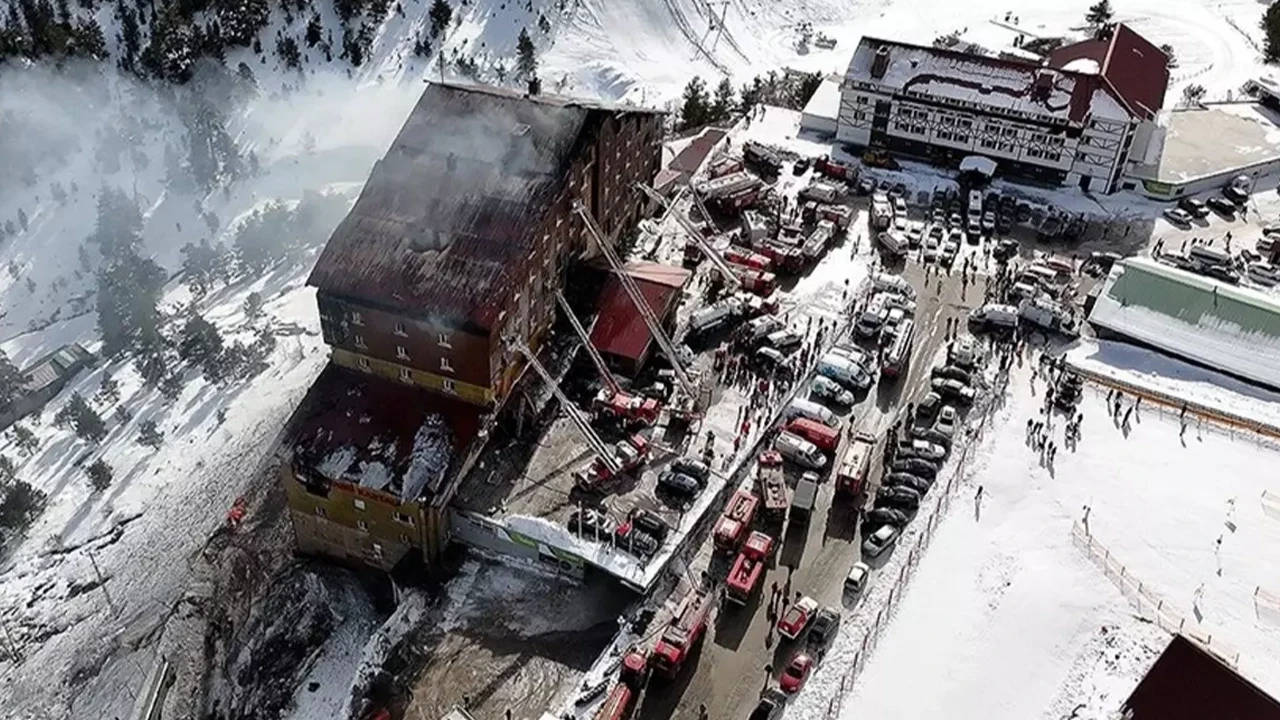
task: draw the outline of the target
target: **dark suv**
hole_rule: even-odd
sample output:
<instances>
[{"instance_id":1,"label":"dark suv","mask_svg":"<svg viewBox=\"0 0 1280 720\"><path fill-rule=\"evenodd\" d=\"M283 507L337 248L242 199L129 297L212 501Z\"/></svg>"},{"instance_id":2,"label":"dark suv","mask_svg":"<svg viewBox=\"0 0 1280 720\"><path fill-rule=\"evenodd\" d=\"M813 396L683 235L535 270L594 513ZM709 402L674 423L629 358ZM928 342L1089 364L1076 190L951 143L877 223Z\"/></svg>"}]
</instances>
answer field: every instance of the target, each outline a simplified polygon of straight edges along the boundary
<instances>
[{"instance_id":1,"label":"dark suv","mask_svg":"<svg viewBox=\"0 0 1280 720\"><path fill-rule=\"evenodd\" d=\"M780 689L771 687L765 690L758 702L756 707L750 715L748 720L777 720L781 715L786 703L787 697Z\"/></svg>"}]
</instances>

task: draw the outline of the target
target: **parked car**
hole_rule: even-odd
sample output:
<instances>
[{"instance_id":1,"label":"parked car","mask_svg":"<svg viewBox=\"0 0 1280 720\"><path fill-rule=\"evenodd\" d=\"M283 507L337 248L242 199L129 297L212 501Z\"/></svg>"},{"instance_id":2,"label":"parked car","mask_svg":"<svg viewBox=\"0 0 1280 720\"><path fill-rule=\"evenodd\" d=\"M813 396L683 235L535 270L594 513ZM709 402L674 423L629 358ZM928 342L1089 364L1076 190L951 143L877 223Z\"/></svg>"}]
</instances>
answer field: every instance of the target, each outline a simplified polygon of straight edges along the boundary
<instances>
[{"instance_id":1,"label":"parked car","mask_svg":"<svg viewBox=\"0 0 1280 720\"><path fill-rule=\"evenodd\" d=\"M955 407L949 405L942 408L936 421L933 427L934 430L948 437L953 436L957 428L958 420L958 414Z\"/></svg>"},{"instance_id":2,"label":"parked car","mask_svg":"<svg viewBox=\"0 0 1280 720\"><path fill-rule=\"evenodd\" d=\"M945 447L923 440L916 439L902 443L899 447L896 458L921 458L933 461L940 461L946 457L947 451Z\"/></svg>"},{"instance_id":3,"label":"parked car","mask_svg":"<svg viewBox=\"0 0 1280 720\"><path fill-rule=\"evenodd\" d=\"M955 365L944 365L933 368L930 375L935 378L944 378L955 379L967 384L972 382L972 374L967 370Z\"/></svg>"},{"instance_id":4,"label":"parked car","mask_svg":"<svg viewBox=\"0 0 1280 720\"><path fill-rule=\"evenodd\" d=\"M772 347L758 347L751 356L751 360L756 367L768 370L783 366L790 361L791 355Z\"/></svg>"},{"instance_id":5,"label":"parked car","mask_svg":"<svg viewBox=\"0 0 1280 720\"><path fill-rule=\"evenodd\" d=\"M1163 214L1167 220L1174 224L1181 226L1189 226L1194 218L1186 211L1178 207L1174 207L1165 210Z\"/></svg>"},{"instance_id":6,"label":"parked car","mask_svg":"<svg viewBox=\"0 0 1280 720\"><path fill-rule=\"evenodd\" d=\"M856 562L851 568L845 579L844 588L847 592L858 593L862 591L869 576L870 572L870 568L866 563L860 562ZM889 512L898 512L889 510Z\"/></svg>"},{"instance_id":7,"label":"parked car","mask_svg":"<svg viewBox=\"0 0 1280 720\"><path fill-rule=\"evenodd\" d=\"M705 482L710 475L711 469L707 463L695 458L683 457L675 460L671 462L669 468L674 471L692 477L700 482Z\"/></svg>"},{"instance_id":8,"label":"parked car","mask_svg":"<svg viewBox=\"0 0 1280 720\"><path fill-rule=\"evenodd\" d=\"M863 553L871 557L877 557L892 545L897 539L900 533L900 529L892 525L884 525L867 538L863 545Z\"/></svg>"},{"instance_id":9,"label":"parked car","mask_svg":"<svg viewBox=\"0 0 1280 720\"><path fill-rule=\"evenodd\" d=\"M912 249L919 248L922 242L924 235L923 227L918 223L909 226L906 232L908 247Z\"/></svg>"},{"instance_id":10,"label":"parked car","mask_svg":"<svg viewBox=\"0 0 1280 720\"><path fill-rule=\"evenodd\" d=\"M805 596L798 601L790 605L779 619L777 627L780 634L787 639L794 640L801 634L812 620L818 606L817 602L811 597Z\"/></svg>"},{"instance_id":11,"label":"parked car","mask_svg":"<svg viewBox=\"0 0 1280 720\"><path fill-rule=\"evenodd\" d=\"M657 482L659 487L677 495L689 497L696 496L702 489L702 484L692 477L672 470L668 470L660 475Z\"/></svg>"},{"instance_id":12,"label":"parked car","mask_svg":"<svg viewBox=\"0 0 1280 720\"><path fill-rule=\"evenodd\" d=\"M856 398L852 392L846 389L836 381L828 377L817 375L810 385L810 392L812 396L824 402L841 406L849 406L856 403Z\"/></svg>"},{"instance_id":13,"label":"parked car","mask_svg":"<svg viewBox=\"0 0 1280 720\"><path fill-rule=\"evenodd\" d=\"M1177 207L1189 215L1195 218L1202 218L1207 216L1210 212L1204 201L1196 198L1191 198L1183 198L1178 201Z\"/></svg>"},{"instance_id":14,"label":"parked car","mask_svg":"<svg viewBox=\"0 0 1280 720\"><path fill-rule=\"evenodd\" d=\"M882 486L889 487L905 487L915 491L923 496L927 492L931 485L930 481L908 473L893 472L883 477Z\"/></svg>"},{"instance_id":15,"label":"parked car","mask_svg":"<svg viewBox=\"0 0 1280 720\"><path fill-rule=\"evenodd\" d=\"M926 427L918 425L913 425L910 430L913 439L921 440L941 446L949 450L953 441L953 437L938 430L934 427Z\"/></svg>"},{"instance_id":16,"label":"parked car","mask_svg":"<svg viewBox=\"0 0 1280 720\"><path fill-rule=\"evenodd\" d=\"M1209 198L1206 202L1207 206L1216 213L1228 218L1233 218L1237 209L1236 205L1228 199L1221 197L1216 196Z\"/></svg>"},{"instance_id":17,"label":"parked car","mask_svg":"<svg viewBox=\"0 0 1280 720\"><path fill-rule=\"evenodd\" d=\"M788 351L797 347L803 343L804 339L804 335L796 330L788 328L771 333L764 338L764 342L767 346L782 351Z\"/></svg>"},{"instance_id":18,"label":"parked car","mask_svg":"<svg viewBox=\"0 0 1280 720\"><path fill-rule=\"evenodd\" d=\"M908 521L906 514L899 510L887 507L879 507L867 512L864 518L864 528L871 526L878 527L882 525L892 525L898 527L904 527Z\"/></svg>"},{"instance_id":19,"label":"parked car","mask_svg":"<svg viewBox=\"0 0 1280 720\"><path fill-rule=\"evenodd\" d=\"M664 542L670 531L670 525L662 518L655 513L641 508L635 508L630 515L630 522L643 532L653 537L660 542Z\"/></svg>"},{"instance_id":20,"label":"parked car","mask_svg":"<svg viewBox=\"0 0 1280 720\"><path fill-rule=\"evenodd\" d=\"M811 656L802 652L795 655L783 670L779 680L779 688L787 693L796 693L803 687L813 667L813 660Z\"/></svg>"},{"instance_id":21,"label":"parked car","mask_svg":"<svg viewBox=\"0 0 1280 720\"><path fill-rule=\"evenodd\" d=\"M923 253L923 262L930 263L937 261L940 253L941 246L939 240L929 236L925 241Z\"/></svg>"},{"instance_id":22,"label":"parked car","mask_svg":"<svg viewBox=\"0 0 1280 720\"><path fill-rule=\"evenodd\" d=\"M809 633L808 639L811 645L822 649L834 638L842 617L839 611L831 607L823 607L818 610Z\"/></svg>"},{"instance_id":23,"label":"parked car","mask_svg":"<svg viewBox=\"0 0 1280 720\"><path fill-rule=\"evenodd\" d=\"M615 531L615 546L623 551L641 558L653 557L660 545L656 539L641 531L633 523L629 522L618 526Z\"/></svg>"},{"instance_id":24,"label":"parked car","mask_svg":"<svg viewBox=\"0 0 1280 720\"><path fill-rule=\"evenodd\" d=\"M935 392L929 392L915 408L915 418L916 422L926 424L931 423L936 416L942 405L942 396Z\"/></svg>"},{"instance_id":25,"label":"parked car","mask_svg":"<svg viewBox=\"0 0 1280 720\"><path fill-rule=\"evenodd\" d=\"M921 498L921 494L907 487L881 487L876 496L876 507L884 506L897 508L912 512L918 508Z\"/></svg>"},{"instance_id":26,"label":"parked car","mask_svg":"<svg viewBox=\"0 0 1280 720\"><path fill-rule=\"evenodd\" d=\"M929 480L934 480L940 469L939 465L935 462L918 457L906 458L899 457L892 462L889 468L891 472L905 472Z\"/></svg>"},{"instance_id":27,"label":"parked car","mask_svg":"<svg viewBox=\"0 0 1280 720\"><path fill-rule=\"evenodd\" d=\"M973 388L963 382L953 379L938 378L932 381L932 389L944 398L951 398L966 403L971 403L975 396L975 392Z\"/></svg>"},{"instance_id":28,"label":"parked car","mask_svg":"<svg viewBox=\"0 0 1280 720\"><path fill-rule=\"evenodd\" d=\"M770 687L763 692L748 720L777 720L781 717L787 701L787 695L778 688ZM867 180L863 182L871 182Z\"/></svg>"},{"instance_id":29,"label":"parked car","mask_svg":"<svg viewBox=\"0 0 1280 720\"><path fill-rule=\"evenodd\" d=\"M983 215L981 221L981 228L984 233L991 234L996 230L996 214L992 211L988 210Z\"/></svg>"}]
</instances>

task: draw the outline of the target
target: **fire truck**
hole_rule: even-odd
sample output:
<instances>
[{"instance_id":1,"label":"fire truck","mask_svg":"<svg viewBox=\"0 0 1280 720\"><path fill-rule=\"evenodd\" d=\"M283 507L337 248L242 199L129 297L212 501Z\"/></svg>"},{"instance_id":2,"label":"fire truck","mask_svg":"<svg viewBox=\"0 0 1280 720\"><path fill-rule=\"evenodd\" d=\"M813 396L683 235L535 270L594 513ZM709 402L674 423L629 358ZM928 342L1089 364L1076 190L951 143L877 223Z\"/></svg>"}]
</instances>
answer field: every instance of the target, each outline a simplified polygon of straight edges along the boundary
<instances>
[{"instance_id":1,"label":"fire truck","mask_svg":"<svg viewBox=\"0 0 1280 720\"><path fill-rule=\"evenodd\" d=\"M831 221L834 225L842 231L847 229L851 222L853 214L849 207L838 205L822 204L817 207L817 218Z\"/></svg>"},{"instance_id":2,"label":"fire truck","mask_svg":"<svg viewBox=\"0 0 1280 720\"><path fill-rule=\"evenodd\" d=\"M743 289L764 297L771 295L777 287L777 278L773 273L735 266L735 273Z\"/></svg>"},{"instance_id":3,"label":"fire truck","mask_svg":"<svg viewBox=\"0 0 1280 720\"><path fill-rule=\"evenodd\" d=\"M876 443L875 437L865 433L860 433L850 440L846 445L837 470L837 492L852 496L861 493L865 487L870 468L870 463Z\"/></svg>"},{"instance_id":4,"label":"fire truck","mask_svg":"<svg viewBox=\"0 0 1280 720\"><path fill-rule=\"evenodd\" d=\"M645 655L641 650L633 649L623 657L618 684L614 685L606 699L594 716L594 720L622 720L629 716L632 704L644 686L647 676L647 665Z\"/></svg>"},{"instance_id":5,"label":"fire truck","mask_svg":"<svg viewBox=\"0 0 1280 720\"><path fill-rule=\"evenodd\" d=\"M821 156L815 160L814 167L817 172L827 177L849 181L854 179L856 175L856 167L833 160L828 156Z\"/></svg>"},{"instance_id":6,"label":"fire truck","mask_svg":"<svg viewBox=\"0 0 1280 720\"><path fill-rule=\"evenodd\" d=\"M693 651L705 632L712 603L711 595L703 591L691 588L679 604L672 618L662 632L649 657L650 667L656 672L667 678L674 678Z\"/></svg>"},{"instance_id":7,"label":"fire truck","mask_svg":"<svg viewBox=\"0 0 1280 720\"><path fill-rule=\"evenodd\" d=\"M885 230L889 228L893 220L893 207L886 194L881 193L874 193L872 200L870 218L870 224L873 230Z\"/></svg>"},{"instance_id":8,"label":"fire truck","mask_svg":"<svg viewBox=\"0 0 1280 720\"><path fill-rule=\"evenodd\" d=\"M782 456L776 451L771 450L761 454L758 460L758 482L763 500L764 515L771 523L780 524L785 519L789 503L788 490L784 473Z\"/></svg>"},{"instance_id":9,"label":"fire truck","mask_svg":"<svg viewBox=\"0 0 1280 720\"><path fill-rule=\"evenodd\" d=\"M627 439L619 442L611 450L620 467L617 472L612 471L602 458L597 457L585 468L577 472L574 477L576 486L583 491L593 491L617 476L627 474L638 468L648 460L650 447L647 439L640 435L633 435Z\"/></svg>"},{"instance_id":10,"label":"fire truck","mask_svg":"<svg viewBox=\"0 0 1280 720\"><path fill-rule=\"evenodd\" d=\"M724 260L730 264L761 272L771 272L774 263L770 258L763 254L745 251L731 247L723 253Z\"/></svg>"},{"instance_id":11,"label":"fire truck","mask_svg":"<svg viewBox=\"0 0 1280 720\"><path fill-rule=\"evenodd\" d=\"M726 582L726 594L729 601L741 605L745 605L765 574L765 568L773 550L773 538L761 532L752 532L744 544L743 548L734 561Z\"/></svg>"},{"instance_id":12,"label":"fire truck","mask_svg":"<svg viewBox=\"0 0 1280 720\"><path fill-rule=\"evenodd\" d=\"M661 404L655 399L603 388L594 398L593 409L597 417L610 419L627 424L650 426L657 422L661 409Z\"/></svg>"},{"instance_id":13,"label":"fire truck","mask_svg":"<svg viewBox=\"0 0 1280 720\"><path fill-rule=\"evenodd\" d=\"M768 258L780 271L789 272L797 272L803 268L804 262L804 256L798 248L790 247L767 241L756 244L753 248L759 254Z\"/></svg>"},{"instance_id":14,"label":"fire truck","mask_svg":"<svg viewBox=\"0 0 1280 720\"><path fill-rule=\"evenodd\" d=\"M809 261L817 260L826 250L830 244L834 235L835 227L833 223L823 219L806 239L802 248L802 253L805 259Z\"/></svg>"},{"instance_id":15,"label":"fire truck","mask_svg":"<svg viewBox=\"0 0 1280 720\"><path fill-rule=\"evenodd\" d=\"M743 171L744 167L741 161L730 158L725 158L712 163L709 167L707 173L710 180Z\"/></svg>"},{"instance_id":16,"label":"fire truck","mask_svg":"<svg viewBox=\"0 0 1280 720\"><path fill-rule=\"evenodd\" d=\"M753 493L745 489L738 489L729 500L721 517L714 528L713 539L716 549L728 553L734 551L747 533L753 521L760 499Z\"/></svg>"},{"instance_id":17,"label":"fire truck","mask_svg":"<svg viewBox=\"0 0 1280 720\"><path fill-rule=\"evenodd\" d=\"M762 184L759 178L744 171L738 171L703 181L695 189L706 201L720 200L734 196L745 191L759 188Z\"/></svg>"}]
</instances>

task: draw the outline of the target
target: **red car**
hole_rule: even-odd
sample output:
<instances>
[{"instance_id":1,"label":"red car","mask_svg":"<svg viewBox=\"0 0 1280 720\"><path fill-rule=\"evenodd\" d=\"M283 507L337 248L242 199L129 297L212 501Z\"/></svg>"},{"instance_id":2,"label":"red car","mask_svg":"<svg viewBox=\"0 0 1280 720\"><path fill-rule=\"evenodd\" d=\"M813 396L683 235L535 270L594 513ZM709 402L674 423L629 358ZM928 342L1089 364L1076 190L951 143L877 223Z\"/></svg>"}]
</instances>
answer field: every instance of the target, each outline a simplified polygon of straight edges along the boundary
<instances>
[{"instance_id":1,"label":"red car","mask_svg":"<svg viewBox=\"0 0 1280 720\"><path fill-rule=\"evenodd\" d=\"M813 667L813 659L807 654L802 652L795 655L787 665L779 679L779 688L789 694L798 692L804 685Z\"/></svg>"},{"instance_id":2,"label":"red car","mask_svg":"<svg viewBox=\"0 0 1280 720\"><path fill-rule=\"evenodd\" d=\"M787 639L794 640L804 631L812 619L818 607L817 603L813 598L806 596L789 606L778 622L778 629L780 634Z\"/></svg>"}]
</instances>

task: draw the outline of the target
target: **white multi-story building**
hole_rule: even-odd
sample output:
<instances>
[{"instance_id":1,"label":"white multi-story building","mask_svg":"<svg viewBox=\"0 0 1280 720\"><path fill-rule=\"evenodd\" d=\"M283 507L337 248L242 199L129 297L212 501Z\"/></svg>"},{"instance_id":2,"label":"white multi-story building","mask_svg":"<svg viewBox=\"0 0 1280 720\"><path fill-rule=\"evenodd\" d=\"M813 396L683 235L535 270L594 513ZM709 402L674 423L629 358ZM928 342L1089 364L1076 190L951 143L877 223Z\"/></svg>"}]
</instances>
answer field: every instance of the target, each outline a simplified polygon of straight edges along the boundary
<instances>
[{"instance_id":1,"label":"white multi-story building","mask_svg":"<svg viewBox=\"0 0 1280 720\"><path fill-rule=\"evenodd\" d=\"M955 167L966 157L977 155L995 160L999 174L1046 184L1075 185L1089 192L1107 193L1120 189L1125 171L1134 162L1148 161L1149 150L1159 152L1159 129L1155 123L1168 83L1167 56L1124 25L1117 25L1107 39L1090 40L1060 48L1043 64L864 37L857 47L841 85L836 139L854 146L879 148Z\"/></svg>"}]
</instances>

